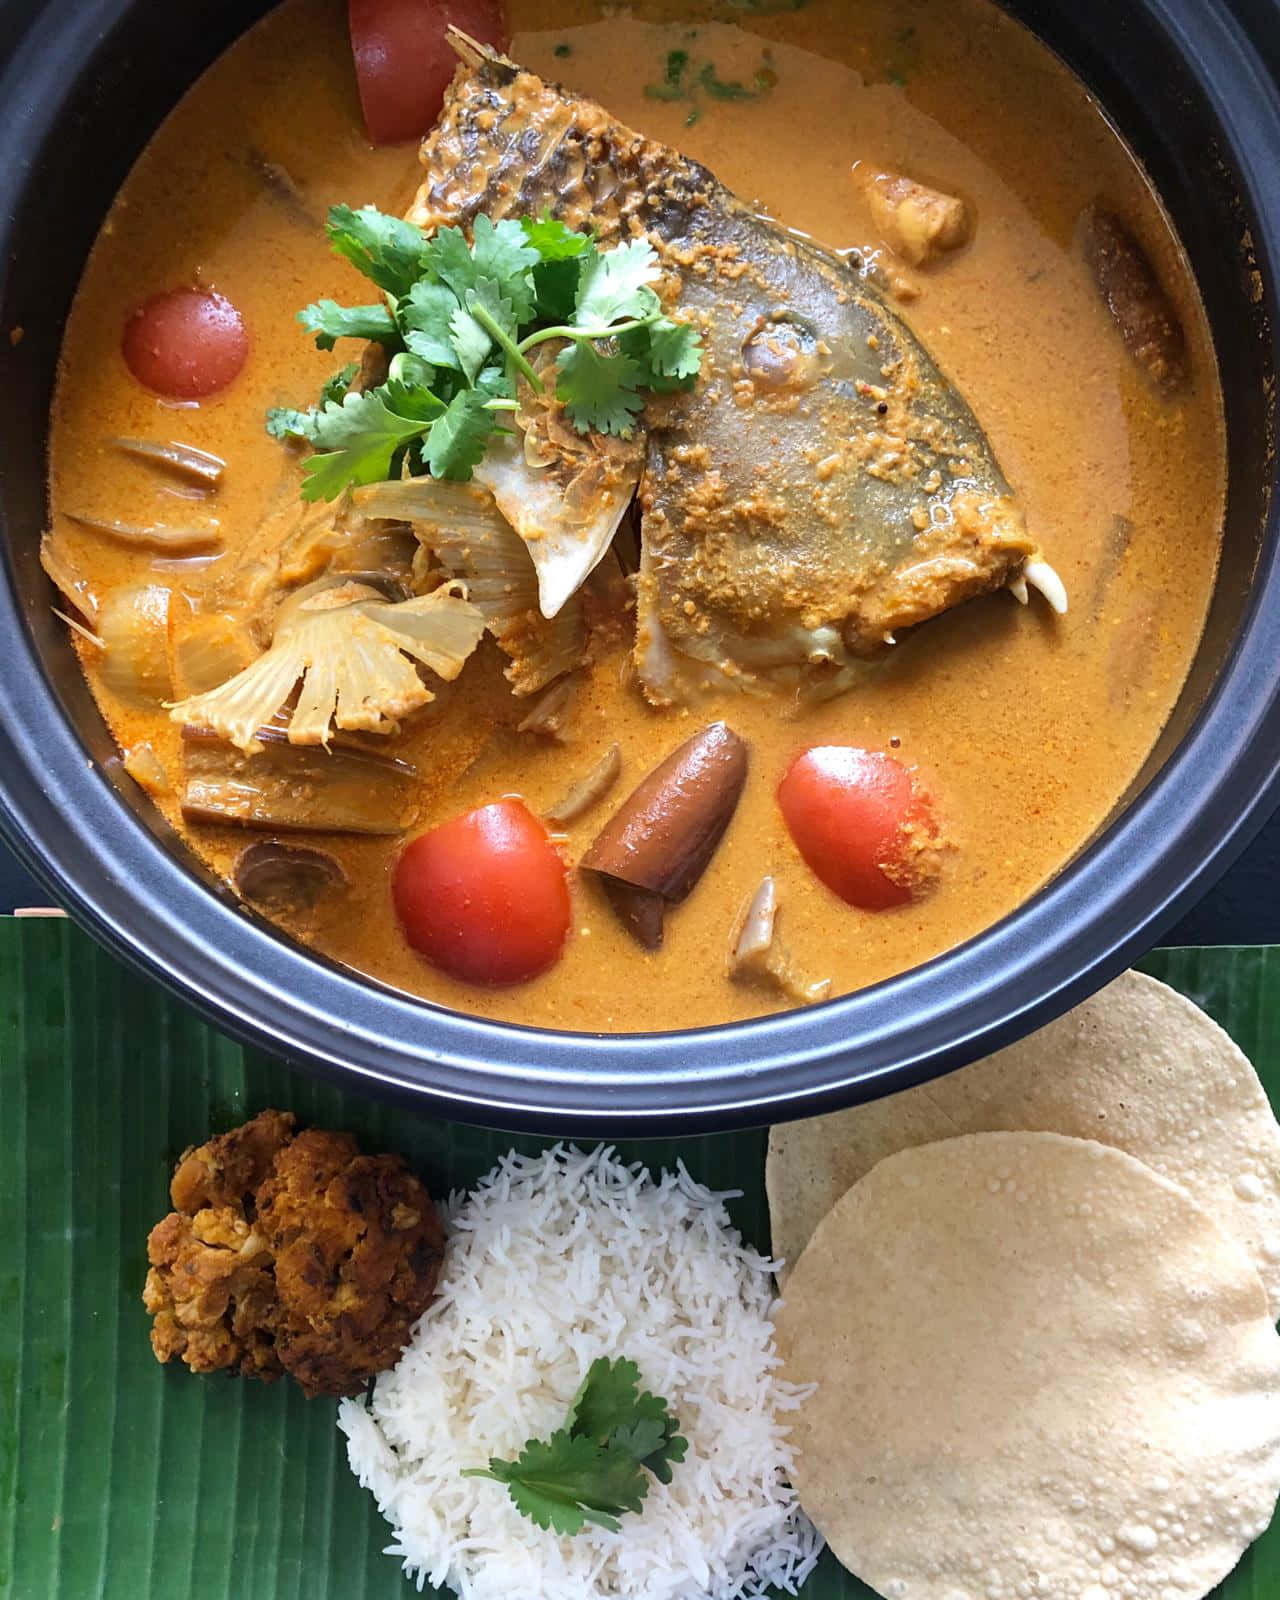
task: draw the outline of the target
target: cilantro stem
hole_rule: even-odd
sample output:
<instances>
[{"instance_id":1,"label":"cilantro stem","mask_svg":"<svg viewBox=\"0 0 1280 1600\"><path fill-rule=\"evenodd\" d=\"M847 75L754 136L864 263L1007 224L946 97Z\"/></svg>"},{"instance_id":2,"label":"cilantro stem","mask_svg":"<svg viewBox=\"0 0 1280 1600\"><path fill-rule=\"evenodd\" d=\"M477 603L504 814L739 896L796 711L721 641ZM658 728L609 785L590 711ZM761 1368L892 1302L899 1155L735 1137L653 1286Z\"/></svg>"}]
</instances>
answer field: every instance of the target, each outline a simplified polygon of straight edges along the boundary
<instances>
[{"instance_id":1,"label":"cilantro stem","mask_svg":"<svg viewBox=\"0 0 1280 1600\"><path fill-rule=\"evenodd\" d=\"M540 330L528 336L520 342L519 351L525 351L551 339L568 339L579 343L615 337L624 333L651 326L657 319L658 312L650 316L592 328L584 328L571 325L560 325Z\"/></svg>"},{"instance_id":2,"label":"cilantro stem","mask_svg":"<svg viewBox=\"0 0 1280 1600\"><path fill-rule=\"evenodd\" d=\"M545 387L535 370L522 353L522 349L501 326L483 304L475 303L470 306L470 314L503 349L524 375L537 394L545 393Z\"/></svg>"}]
</instances>

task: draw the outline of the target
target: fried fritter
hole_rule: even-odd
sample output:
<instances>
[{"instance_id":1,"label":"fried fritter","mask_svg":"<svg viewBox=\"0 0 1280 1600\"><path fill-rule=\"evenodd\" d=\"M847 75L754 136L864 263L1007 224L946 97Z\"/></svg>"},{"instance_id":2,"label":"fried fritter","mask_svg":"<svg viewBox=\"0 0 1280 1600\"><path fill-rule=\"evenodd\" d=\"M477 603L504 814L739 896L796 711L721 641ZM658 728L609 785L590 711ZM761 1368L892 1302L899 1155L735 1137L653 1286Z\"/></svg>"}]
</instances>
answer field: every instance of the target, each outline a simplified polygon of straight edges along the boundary
<instances>
[{"instance_id":1,"label":"fried fritter","mask_svg":"<svg viewBox=\"0 0 1280 1600\"><path fill-rule=\"evenodd\" d=\"M180 1357L194 1371L226 1371L270 1381L288 1371L309 1395L357 1393L372 1375L393 1365L434 1289L443 1252L443 1228L427 1190L397 1155L363 1156L351 1134L309 1130L295 1138L292 1114L267 1110L244 1125L182 1155L170 1189L175 1209L151 1230L144 1304L153 1317L151 1345L161 1363Z\"/></svg>"},{"instance_id":2,"label":"fried fritter","mask_svg":"<svg viewBox=\"0 0 1280 1600\"><path fill-rule=\"evenodd\" d=\"M252 1197L269 1172L276 1153L294 1136L296 1118L290 1113L267 1109L246 1123L197 1147L189 1147L180 1159L169 1188L174 1210L192 1215L205 1206L239 1206Z\"/></svg>"},{"instance_id":3,"label":"fried fritter","mask_svg":"<svg viewBox=\"0 0 1280 1600\"><path fill-rule=\"evenodd\" d=\"M361 1389L368 1377L393 1365L432 1295L443 1253L444 1231L429 1195L398 1155L363 1156L351 1134L308 1129L280 1152L258 1193L259 1225L273 1251L277 1294L284 1314L277 1337L277 1354L286 1369L309 1393L346 1394Z\"/></svg>"},{"instance_id":4,"label":"fried fritter","mask_svg":"<svg viewBox=\"0 0 1280 1600\"><path fill-rule=\"evenodd\" d=\"M271 1381L283 1371L275 1347L278 1306L269 1250L236 1206L204 1208L191 1217L174 1211L153 1228L148 1241L149 1269L143 1295L144 1305L154 1318L150 1339L157 1359L163 1363L179 1357L194 1371L223 1370Z\"/></svg>"}]
</instances>

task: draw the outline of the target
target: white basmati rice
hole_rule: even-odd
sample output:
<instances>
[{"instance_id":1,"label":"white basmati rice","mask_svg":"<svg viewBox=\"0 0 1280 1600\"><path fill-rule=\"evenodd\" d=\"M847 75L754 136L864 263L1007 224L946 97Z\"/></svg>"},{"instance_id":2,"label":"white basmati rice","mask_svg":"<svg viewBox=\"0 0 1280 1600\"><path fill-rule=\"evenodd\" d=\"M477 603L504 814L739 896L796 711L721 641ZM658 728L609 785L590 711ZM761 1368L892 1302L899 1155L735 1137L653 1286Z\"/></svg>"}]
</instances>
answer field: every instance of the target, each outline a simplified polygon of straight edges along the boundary
<instances>
[{"instance_id":1,"label":"white basmati rice","mask_svg":"<svg viewBox=\"0 0 1280 1600\"><path fill-rule=\"evenodd\" d=\"M449 1204L449 1241L438 1293L393 1372L378 1378L372 1404L344 1400L339 1415L351 1466L396 1532L387 1550L419 1584L450 1584L464 1600L746 1600L774 1586L793 1594L812 1569L822 1543L788 1485L792 1458L786 1416L806 1395L775 1377L771 1264L742 1243L719 1196L694 1182L683 1167L654 1181L640 1165L625 1166L603 1147L589 1154L559 1146L534 1159L509 1153L468 1198ZM460 1475L494 1455L512 1459L530 1437L546 1437L560 1426L587 1366L600 1355L636 1361L644 1387L667 1398L690 1446L669 1487L652 1480L642 1515L625 1515L619 1534L591 1527L571 1539L545 1532L517 1511L501 1484Z\"/></svg>"}]
</instances>

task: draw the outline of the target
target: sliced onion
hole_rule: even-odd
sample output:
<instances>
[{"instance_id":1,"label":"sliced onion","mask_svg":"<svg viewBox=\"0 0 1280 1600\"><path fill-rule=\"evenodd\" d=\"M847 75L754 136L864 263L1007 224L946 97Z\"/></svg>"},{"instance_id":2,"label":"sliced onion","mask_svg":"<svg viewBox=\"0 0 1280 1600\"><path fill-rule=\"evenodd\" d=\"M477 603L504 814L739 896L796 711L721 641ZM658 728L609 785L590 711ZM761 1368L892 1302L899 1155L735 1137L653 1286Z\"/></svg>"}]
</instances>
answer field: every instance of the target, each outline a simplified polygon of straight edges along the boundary
<instances>
[{"instance_id":1,"label":"sliced onion","mask_svg":"<svg viewBox=\"0 0 1280 1600\"><path fill-rule=\"evenodd\" d=\"M172 793L172 787L163 766L150 743L145 741L125 752L123 762L124 769L145 792L155 797Z\"/></svg>"},{"instance_id":2,"label":"sliced onion","mask_svg":"<svg viewBox=\"0 0 1280 1600\"><path fill-rule=\"evenodd\" d=\"M50 607L52 613L62 621L87 643L100 651L104 648L102 639L70 614L55 607Z\"/></svg>"},{"instance_id":3,"label":"sliced onion","mask_svg":"<svg viewBox=\"0 0 1280 1600\"><path fill-rule=\"evenodd\" d=\"M150 705L162 702L172 694L170 658L170 627L172 592L161 584L120 587L109 592L98 606L97 629L104 651L100 669L104 684L113 694L130 703Z\"/></svg>"},{"instance_id":4,"label":"sliced onion","mask_svg":"<svg viewBox=\"0 0 1280 1600\"><path fill-rule=\"evenodd\" d=\"M99 600L87 580L79 573L69 558L60 538L52 533L46 533L40 542L40 563L46 575L71 607L91 625L96 622Z\"/></svg>"},{"instance_id":5,"label":"sliced onion","mask_svg":"<svg viewBox=\"0 0 1280 1600\"><path fill-rule=\"evenodd\" d=\"M72 512L65 512L69 520L97 532L103 533L123 544L138 547L151 547L170 555L188 554L221 548L222 539L216 519L202 527L172 527L161 524L136 524L114 519L99 518Z\"/></svg>"},{"instance_id":6,"label":"sliced onion","mask_svg":"<svg viewBox=\"0 0 1280 1600\"><path fill-rule=\"evenodd\" d=\"M592 768L571 786L561 798L544 813L545 820L554 826L566 826L584 815L600 802L616 783L622 769L620 746L615 741Z\"/></svg>"},{"instance_id":7,"label":"sliced onion","mask_svg":"<svg viewBox=\"0 0 1280 1600\"><path fill-rule=\"evenodd\" d=\"M203 693L230 679L250 664L260 653L252 637L241 621L230 612L196 613L184 619L172 629L172 675L177 692L187 696Z\"/></svg>"},{"instance_id":8,"label":"sliced onion","mask_svg":"<svg viewBox=\"0 0 1280 1600\"><path fill-rule=\"evenodd\" d=\"M209 487L218 487L227 464L220 457L177 441L155 441L126 437L118 437L109 441L114 447L148 463L168 468L180 475Z\"/></svg>"},{"instance_id":9,"label":"sliced onion","mask_svg":"<svg viewBox=\"0 0 1280 1600\"><path fill-rule=\"evenodd\" d=\"M729 977L735 981L755 983L775 990L798 1004L811 1004L828 998L831 988L830 980L812 980L797 969L790 954L778 939L776 925L778 910L775 880L767 875L741 911L730 938L727 968Z\"/></svg>"},{"instance_id":10,"label":"sliced onion","mask_svg":"<svg viewBox=\"0 0 1280 1600\"><path fill-rule=\"evenodd\" d=\"M582 684L580 675L575 672L566 675L555 682L538 698L517 727L517 732L538 734L559 743L569 743L571 736L569 730Z\"/></svg>"}]
</instances>

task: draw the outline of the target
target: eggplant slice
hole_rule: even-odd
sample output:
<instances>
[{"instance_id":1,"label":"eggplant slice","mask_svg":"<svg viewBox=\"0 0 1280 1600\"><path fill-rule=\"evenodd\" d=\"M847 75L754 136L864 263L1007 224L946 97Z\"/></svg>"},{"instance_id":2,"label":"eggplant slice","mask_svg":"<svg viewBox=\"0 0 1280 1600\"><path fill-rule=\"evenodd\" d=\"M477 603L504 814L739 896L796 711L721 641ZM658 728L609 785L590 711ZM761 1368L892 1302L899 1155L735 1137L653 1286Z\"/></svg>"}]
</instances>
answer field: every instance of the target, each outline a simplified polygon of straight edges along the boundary
<instances>
[{"instance_id":1,"label":"eggplant slice","mask_svg":"<svg viewBox=\"0 0 1280 1600\"><path fill-rule=\"evenodd\" d=\"M581 862L582 869L596 874L619 920L643 947L652 951L662 944L666 907L684 901L704 873L736 809L747 776L748 756L746 743L722 722L715 722L680 746L643 780L605 826Z\"/></svg>"}]
</instances>

